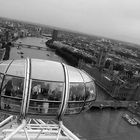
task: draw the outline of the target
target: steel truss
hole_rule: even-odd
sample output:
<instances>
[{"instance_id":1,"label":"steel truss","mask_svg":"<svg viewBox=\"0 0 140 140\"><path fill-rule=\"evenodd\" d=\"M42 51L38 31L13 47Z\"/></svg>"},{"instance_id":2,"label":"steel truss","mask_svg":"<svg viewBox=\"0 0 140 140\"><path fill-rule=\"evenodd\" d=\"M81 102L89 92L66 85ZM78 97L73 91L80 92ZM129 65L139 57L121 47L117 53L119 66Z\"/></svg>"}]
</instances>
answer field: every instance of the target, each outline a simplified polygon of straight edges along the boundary
<instances>
[{"instance_id":1,"label":"steel truss","mask_svg":"<svg viewBox=\"0 0 140 140\"><path fill-rule=\"evenodd\" d=\"M2 139L5 140L42 140L80 140L80 139L64 126L62 121L57 122L59 123L55 123L55 121L51 120L46 120L44 121L40 119L20 119L19 121L19 118L13 116L9 116L9 117L5 119L5 120L0 123L0 140Z\"/></svg>"}]
</instances>

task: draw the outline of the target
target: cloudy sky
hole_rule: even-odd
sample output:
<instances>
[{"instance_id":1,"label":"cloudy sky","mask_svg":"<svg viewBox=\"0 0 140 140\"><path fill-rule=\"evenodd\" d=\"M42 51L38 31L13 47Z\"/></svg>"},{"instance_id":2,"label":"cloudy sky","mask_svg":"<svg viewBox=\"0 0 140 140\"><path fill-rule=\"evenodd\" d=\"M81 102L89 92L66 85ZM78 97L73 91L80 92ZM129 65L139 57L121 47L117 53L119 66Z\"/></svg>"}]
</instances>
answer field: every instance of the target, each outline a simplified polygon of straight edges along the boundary
<instances>
[{"instance_id":1,"label":"cloudy sky","mask_svg":"<svg viewBox=\"0 0 140 140\"><path fill-rule=\"evenodd\" d=\"M87 33L95 35L99 35L103 36L117 39L136 43L140 44L140 0L0 0L0 16L7 17L40 23L69 29Z\"/></svg>"}]
</instances>

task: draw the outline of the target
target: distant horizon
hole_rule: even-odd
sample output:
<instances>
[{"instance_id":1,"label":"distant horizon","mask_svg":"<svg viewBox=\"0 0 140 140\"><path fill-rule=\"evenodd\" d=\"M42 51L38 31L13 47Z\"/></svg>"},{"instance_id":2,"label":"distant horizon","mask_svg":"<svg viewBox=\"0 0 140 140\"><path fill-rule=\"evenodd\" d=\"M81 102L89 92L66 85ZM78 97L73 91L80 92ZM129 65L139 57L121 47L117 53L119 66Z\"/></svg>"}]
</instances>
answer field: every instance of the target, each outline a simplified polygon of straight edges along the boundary
<instances>
[{"instance_id":1,"label":"distant horizon","mask_svg":"<svg viewBox=\"0 0 140 140\"><path fill-rule=\"evenodd\" d=\"M140 1L136 0L100 0L102 1L96 0L59 0L11 0L13 1L5 0L0 0L0 16L19 20L26 21L33 23L36 23L48 26L55 27L85 34L104 37L122 41L136 44L140 44L140 27L139 29L140 21L140 11L139 4L140 6Z\"/></svg>"},{"instance_id":2,"label":"distant horizon","mask_svg":"<svg viewBox=\"0 0 140 140\"><path fill-rule=\"evenodd\" d=\"M91 34L80 31L76 30L78 31L75 30L64 28L50 25L44 24L38 22L34 22L25 20L18 19L7 17L0 16L0 18L2 18L12 20L16 20L16 21L28 23L42 26L45 26L49 28L56 29L61 31L65 31L69 32L76 33L84 35L91 36L91 37L94 36L101 38L105 38L105 39L117 41L121 43L124 42L122 43L127 43L135 45L136 45L138 46L133 46L131 47L136 47L140 46L140 44L139 43L124 41L126 40L118 40L118 39L105 36L93 34Z\"/></svg>"}]
</instances>

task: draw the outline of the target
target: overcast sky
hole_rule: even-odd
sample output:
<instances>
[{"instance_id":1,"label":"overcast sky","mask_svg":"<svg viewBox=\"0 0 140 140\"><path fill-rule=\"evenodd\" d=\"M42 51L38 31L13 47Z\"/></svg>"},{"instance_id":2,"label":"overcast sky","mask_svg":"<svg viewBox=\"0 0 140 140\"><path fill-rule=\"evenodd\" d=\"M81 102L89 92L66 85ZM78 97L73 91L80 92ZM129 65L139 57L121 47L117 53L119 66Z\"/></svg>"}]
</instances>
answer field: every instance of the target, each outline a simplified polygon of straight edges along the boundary
<instances>
[{"instance_id":1,"label":"overcast sky","mask_svg":"<svg viewBox=\"0 0 140 140\"><path fill-rule=\"evenodd\" d=\"M136 43L140 43L140 0L0 0L0 16L13 18L16 19L21 19L26 21L30 21L44 24L49 25L75 30L95 35L99 35L103 36L122 40Z\"/></svg>"}]
</instances>

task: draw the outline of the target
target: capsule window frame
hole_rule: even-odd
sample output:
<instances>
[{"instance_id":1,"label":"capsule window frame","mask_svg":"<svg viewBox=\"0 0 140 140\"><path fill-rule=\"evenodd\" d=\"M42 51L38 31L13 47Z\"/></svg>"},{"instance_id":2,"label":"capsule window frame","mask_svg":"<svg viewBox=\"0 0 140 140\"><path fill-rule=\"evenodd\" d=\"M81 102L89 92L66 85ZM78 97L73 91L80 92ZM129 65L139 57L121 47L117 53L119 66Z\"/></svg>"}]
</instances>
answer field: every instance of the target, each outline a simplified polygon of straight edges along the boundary
<instances>
[{"instance_id":1,"label":"capsule window frame","mask_svg":"<svg viewBox=\"0 0 140 140\"><path fill-rule=\"evenodd\" d=\"M0 111L1 109L1 97L2 87L4 79L4 77L5 75L2 73L0 73L1 76L2 74L3 78L2 76L2 81L0 87Z\"/></svg>"},{"instance_id":2,"label":"capsule window frame","mask_svg":"<svg viewBox=\"0 0 140 140\"><path fill-rule=\"evenodd\" d=\"M94 102L95 101L97 97L96 86L94 79L93 81L87 82L85 84L86 91L87 91L86 84L91 83L95 84L94 85L95 93L95 99L91 100L86 100L85 98L85 102L83 111L86 111L92 107L92 102Z\"/></svg>"},{"instance_id":3,"label":"capsule window frame","mask_svg":"<svg viewBox=\"0 0 140 140\"><path fill-rule=\"evenodd\" d=\"M92 82L87 82L86 81L85 86L87 92L87 88L86 85L90 83L93 83L94 85L95 95L95 99L91 100L85 100L85 102L91 102L96 100L97 96L96 90L96 86L94 81L90 81Z\"/></svg>"},{"instance_id":4,"label":"capsule window frame","mask_svg":"<svg viewBox=\"0 0 140 140\"><path fill-rule=\"evenodd\" d=\"M65 82L57 81L50 81L46 80L34 79L30 79L29 94L28 100L28 104L26 112L27 116L32 116L40 114L40 116L44 117L47 116L45 117L50 116L57 116L61 106L62 102L63 92L65 88ZM31 92L33 87L32 86L33 81L36 81L37 83L46 82L51 83L55 83L62 84L63 91L62 89L61 93L62 92L60 101L50 100L45 101L45 100L32 99L31 96L32 92ZM57 110L55 114L53 113L51 113L51 111L47 113L42 113L38 112L34 113L29 112L29 108L30 108L31 101L35 102L46 103L53 103L51 104L55 103L59 104L59 107L56 108ZM50 110L54 108L49 108L51 107L47 108L50 109Z\"/></svg>"},{"instance_id":5,"label":"capsule window frame","mask_svg":"<svg viewBox=\"0 0 140 140\"><path fill-rule=\"evenodd\" d=\"M85 85L84 81L82 82L69 82L69 96L67 104L65 111L65 113L63 114L67 115L71 115L80 114L82 111L85 104L85 99L83 100L78 100L80 101L76 100L78 101L73 101L69 100L70 98L70 88L71 84L83 84L84 90L85 93L86 91ZM78 107L77 106L75 107L67 107L71 104L76 104L74 105L79 104L81 103L82 105ZM77 111L73 111L77 109L78 109L80 110ZM71 111L72 109L72 113Z\"/></svg>"},{"instance_id":6,"label":"capsule window frame","mask_svg":"<svg viewBox=\"0 0 140 140\"><path fill-rule=\"evenodd\" d=\"M21 101L21 104L19 105L20 107L20 113L19 110L17 111L15 110L14 112L13 110L11 111L12 110L2 109L1 107L1 103L0 106L0 110L5 113L15 114L13 115L17 114L15 115L20 115L21 110L22 110L23 103L24 93L24 87L25 77L23 77L12 75L6 74L0 73L1 74L3 75L3 78L2 83L0 89L0 102L2 103L1 100L2 98L6 98L16 100ZM2 89L4 85L5 87L4 83L5 79L7 76L13 78L13 77L16 78L24 80L23 81L23 85L22 98L18 97L9 96L3 95L1 93L2 93Z\"/></svg>"},{"instance_id":7,"label":"capsule window frame","mask_svg":"<svg viewBox=\"0 0 140 140\"><path fill-rule=\"evenodd\" d=\"M83 82L69 82L69 98L67 99L70 99L70 92L71 84L77 84L82 83L84 88L84 93L86 93L85 83ZM85 101L85 99L83 100L75 100L77 101L68 100L68 102L81 102Z\"/></svg>"},{"instance_id":8,"label":"capsule window frame","mask_svg":"<svg viewBox=\"0 0 140 140\"><path fill-rule=\"evenodd\" d=\"M72 84L79 83L83 83L85 91L85 95L86 97L87 88L87 86L86 85L90 83L93 83L95 91L95 99L90 100L86 100L86 98L84 100L78 101L72 101L68 100L66 109L65 114L66 115L71 115L80 114L80 113L85 111L89 109L91 106L93 101L95 101L97 96L96 92L96 88L95 81L93 80L89 82L70 82L69 85ZM75 104L75 105L79 103L83 103L83 106L79 107L67 107L70 106L68 105L72 103ZM74 108L77 109L79 108L79 111L78 112L74 111ZM72 110L73 108L73 112L69 112ZM70 94L69 95L70 97Z\"/></svg>"},{"instance_id":9,"label":"capsule window frame","mask_svg":"<svg viewBox=\"0 0 140 140\"><path fill-rule=\"evenodd\" d=\"M5 74L4 73L0 73L0 75L3 75L2 80L0 87L0 97L1 95L1 91L2 87Z\"/></svg>"}]
</instances>

